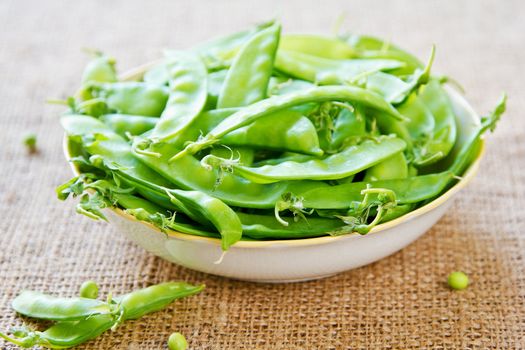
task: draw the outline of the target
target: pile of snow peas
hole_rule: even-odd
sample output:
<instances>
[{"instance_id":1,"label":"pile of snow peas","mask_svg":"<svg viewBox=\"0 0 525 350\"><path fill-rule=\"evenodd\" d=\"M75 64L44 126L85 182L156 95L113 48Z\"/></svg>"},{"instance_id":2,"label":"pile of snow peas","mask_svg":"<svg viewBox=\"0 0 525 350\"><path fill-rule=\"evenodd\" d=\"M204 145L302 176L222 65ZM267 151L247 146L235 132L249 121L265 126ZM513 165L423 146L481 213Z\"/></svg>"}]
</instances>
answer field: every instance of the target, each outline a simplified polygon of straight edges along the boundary
<instances>
[{"instance_id":1,"label":"pile of snow peas","mask_svg":"<svg viewBox=\"0 0 525 350\"><path fill-rule=\"evenodd\" d=\"M444 85L449 78L430 74L436 50L432 47L426 64L389 42L368 36L348 35L329 37L314 35L281 35L281 25L273 20L244 31L209 41L186 50L166 51L164 58L153 64L134 80L119 81L113 58L100 53L86 66L79 91L67 101L69 108L61 120L67 135L70 152L80 175L57 188L59 198L64 199L71 195L80 197L77 211L96 219L105 219L102 208L116 207L165 231L172 230L194 235L220 238L224 251L240 240L293 239L352 233L367 234L375 225L400 217L431 201L455 184L479 152L482 134L493 129L505 109L505 94L492 113L482 119L474 133L462 136L466 141L458 144L460 128Z\"/></svg>"}]
</instances>

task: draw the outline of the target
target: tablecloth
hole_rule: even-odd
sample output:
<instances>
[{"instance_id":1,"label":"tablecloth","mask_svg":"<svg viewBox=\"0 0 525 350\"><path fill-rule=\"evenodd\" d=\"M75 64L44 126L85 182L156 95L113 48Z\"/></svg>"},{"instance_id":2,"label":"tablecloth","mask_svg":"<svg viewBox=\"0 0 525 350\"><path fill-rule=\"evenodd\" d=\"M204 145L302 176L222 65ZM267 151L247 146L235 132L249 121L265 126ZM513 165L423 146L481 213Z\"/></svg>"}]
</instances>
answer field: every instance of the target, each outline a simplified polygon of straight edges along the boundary
<instances>
[{"instance_id":1,"label":"tablecloth","mask_svg":"<svg viewBox=\"0 0 525 350\"><path fill-rule=\"evenodd\" d=\"M77 294L80 283L89 279L97 280L104 295L111 291L117 294L175 278L207 284L206 291L175 303L165 310L128 323L78 348L82 349L163 349L170 332L180 331L187 337L192 349L499 349L525 348L525 75L525 7L523 1L459 0L411 1L407 0L337 1L330 0L252 1L159 1L48 1L2 0L0 8L0 330L25 322L10 309L10 301L24 288L71 296ZM258 284L231 280L200 273L161 260L128 241L108 223L95 222L75 213L74 201L60 202L55 198L54 187L72 176L61 152L61 129L57 120L62 107L46 104L46 100L65 98L77 88L81 72L88 59L82 48L97 48L116 57L121 71L159 57L164 48L183 48L210 37L238 30L271 18L281 19L285 32L333 33L339 18L344 18L339 30L372 34L388 39L424 58L434 43L438 46L434 70L453 77L466 89L466 97L481 114L490 111L503 90L509 94L508 111L495 132L487 138L487 151L476 179L458 197L452 209L428 233L407 248L376 263L323 280L289 284ZM472 283L468 289L457 293L446 287L446 274L458 269L469 273ZM39 154L28 155L21 140L29 132L37 133ZM0 342L1 349L16 348Z\"/></svg>"}]
</instances>

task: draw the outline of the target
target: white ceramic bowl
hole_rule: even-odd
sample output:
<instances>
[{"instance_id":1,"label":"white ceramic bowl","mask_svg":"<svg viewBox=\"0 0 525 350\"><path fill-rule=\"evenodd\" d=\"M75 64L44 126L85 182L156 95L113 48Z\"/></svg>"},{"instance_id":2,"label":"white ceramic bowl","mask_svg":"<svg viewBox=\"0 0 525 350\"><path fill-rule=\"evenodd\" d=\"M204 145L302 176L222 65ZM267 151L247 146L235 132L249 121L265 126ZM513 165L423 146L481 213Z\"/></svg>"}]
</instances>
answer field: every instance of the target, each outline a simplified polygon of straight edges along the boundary
<instances>
[{"instance_id":1,"label":"white ceramic bowl","mask_svg":"<svg viewBox=\"0 0 525 350\"><path fill-rule=\"evenodd\" d=\"M314 238L290 240L258 241L240 241L230 248L220 263L216 263L221 257L220 239L200 237L176 232L162 233L155 226L137 220L132 216L117 208L106 211L108 218L125 236L148 251L167 260L194 270L236 279L263 282L289 282L316 279L332 275L368 264L383 258L403 248L418 238L435 224L445 213L452 203L452 199L474 177L483 153L483 144L479 154L459 182L445 193L430 203L397 219L377 226L366 235L352 234L334 237L329 236ZM459 135L458 146L465 142L466 136L479 125L479 118L462 96L452 89L446 89L458 118ZM125 75L129 79L133 79L143 68ZM66 158L71 158L65 142ZM77 168L72 170L77 173Z\"/></svg>"}]
</instances>

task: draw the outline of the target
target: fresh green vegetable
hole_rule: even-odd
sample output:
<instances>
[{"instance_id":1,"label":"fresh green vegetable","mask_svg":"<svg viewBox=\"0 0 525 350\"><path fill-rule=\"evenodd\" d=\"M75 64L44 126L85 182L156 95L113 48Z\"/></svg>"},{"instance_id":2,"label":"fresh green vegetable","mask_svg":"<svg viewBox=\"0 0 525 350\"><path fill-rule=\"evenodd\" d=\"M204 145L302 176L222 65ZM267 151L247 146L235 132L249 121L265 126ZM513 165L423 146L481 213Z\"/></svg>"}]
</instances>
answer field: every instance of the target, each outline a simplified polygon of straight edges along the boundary
<instances>
[{"instance_id":1,"label":"fresh green vegetable","mask_svg":"<svg viewBox=\"0 0 525 350\"><path fill-rule=\"evenodd\" d=\"M166 282L129 293L122 296L113 298L109 296L107 301L101 301L90 298L79 297L71 298L55 297L40 292L26 291L19 295L12 303L13 308L22 315L38 319L56 321L46 331L36 331L25 327L13 330L11 336L0 332L0 338L24 348L39 346L56 349L62 349L74 347L97 337L109 329L115 329L118 325L126 320L139 318L146 314L158 311L166 307L177 299L196 294L203 290L204 285L193 285L183 282ZM98 293L98 287L91 280L83 284L90 297ZM177 340L179 344L184 344L179 336Z\"/></svg>"},{"instance_id":2,"label":"fresh green vegetable","mask_svg":"<svg viewBox=\"0 0 525 350\"><path fill-rule=\"evenodd\" d=\"M468 276L464 273L460 271L455 271L448 275L447 282L449 286L453 289L458 290L462 290L467 288L469 284L469 280Z\"/></svg>"},{"instance_id":3,"label":"fresh green vegetable","mask_svg":"<svg viewBox=\"0 0 525 350\"><path fill-rule=\"evenodd\" d=\"M164 232L172 230L194 235L219 238L224 251L242 239L292 239L351 233L366 234L376 225L402 216L430 202L456 184L478 154L484 133L493 130L505 109L505 96L491 114L483 119L478 127L464 127L442 77L431 75L436 52L433 46L426 64L397 46L377 38L350 34L338 38L306 34L281 36L281 24L272 21L185 50L168 51L163 59L133 80L117 81L114 60L100 54L86 69L79 93L69 100L70 112L60 120L66 132L73 162L81 174L57 188L58 198L80 197L77 211L95 219L105 219L104 209L117 207Z\"/></svg>"},{"instance_id":4,"label":"fresh green vegetable","mask_svg":"<svg viewBox=\"0 0 525 350\"><path fill-rule=\"evenodd\" d=\"M28 152L32 154L37 152L37 138L36 134L29 134L24 137L23 141L28 151Z\"/></svg>"},{"instance_id":5,"label":"fresh green vegetable","mask_svg":"<svg viewBox=\"0 0 525 350\"><path fill-rule=\"evenodd\" d=\"M168 340L168 346L169 350L185 350L188 348L188 344L186 339L181 333L177 332L171 334Z\"/></svg>"},{"instance_id":6,"label":"fresh green vegetable","mask_svg":"<svg viewBox=\"0 0 525 350\"><path fill-rule=\"evenodd\" d=\"M62 298L52 296L38 292L29 291L25 291L13 300L12 305L13 309L24 316L35 318L59 321L74 321L83 319L98 314L106 314L110 313L110 307L107 303L91 298L82 297L70 298Z\"/></svg>"},{"instance_id":7,"label":"fresh green vegetable","mask_svg":"<svg viewBox=\"0 0 525 350\"><path fill-rule=\"evenodd\" d=\"M81 285L80 290L80 296L83 298L96 299L98 296L99 292L99 288L96 282L92 281L86 281Z\"/></svg>"}]
</instances>

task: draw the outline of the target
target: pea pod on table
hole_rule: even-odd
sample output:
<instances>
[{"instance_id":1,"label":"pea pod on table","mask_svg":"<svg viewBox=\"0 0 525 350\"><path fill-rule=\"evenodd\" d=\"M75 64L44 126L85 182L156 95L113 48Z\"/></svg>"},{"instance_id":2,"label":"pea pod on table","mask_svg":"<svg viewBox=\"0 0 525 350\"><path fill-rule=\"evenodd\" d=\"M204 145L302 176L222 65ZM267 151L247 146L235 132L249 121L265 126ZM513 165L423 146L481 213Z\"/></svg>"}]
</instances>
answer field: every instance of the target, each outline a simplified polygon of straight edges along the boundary
<instances>
[{"instance_id":1,"label":"pea pod on table","mask_svg":"<svg viewBox=\"0 0 525 350\"><path fill-rule=\"evenodd\" d=\"M28 291L24 292L14 300L13 307L24 315L32 318L57 321L44 331L37 331L24 327L15 330L11 336L0 332L0 338L22 347L27 348L38 346L56 349L70 348L79 345L97 337L108 330L113 329L126 320L139 318L146 314L159 311L178 299L196 294L204 289L204 285L194 285L184 282L167 282L141 289L115 298L109 297L107 302L84 298L73 298L53 297L40 292ZM96 310L101 308L98 304L103 305L105 310L111 310L112 312L100 313ZM92 310L91 314L85 310Z\"/></svg>"}]
</instances>

